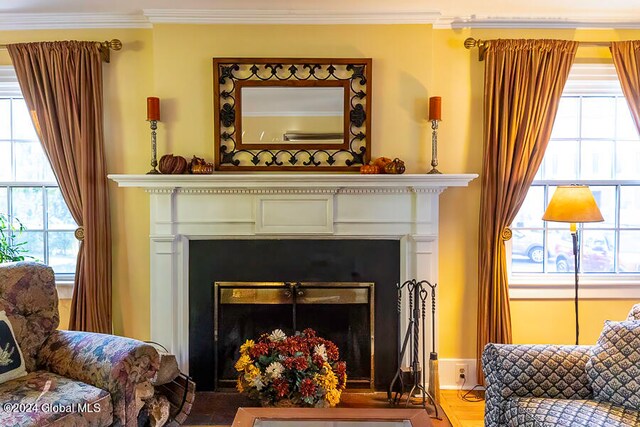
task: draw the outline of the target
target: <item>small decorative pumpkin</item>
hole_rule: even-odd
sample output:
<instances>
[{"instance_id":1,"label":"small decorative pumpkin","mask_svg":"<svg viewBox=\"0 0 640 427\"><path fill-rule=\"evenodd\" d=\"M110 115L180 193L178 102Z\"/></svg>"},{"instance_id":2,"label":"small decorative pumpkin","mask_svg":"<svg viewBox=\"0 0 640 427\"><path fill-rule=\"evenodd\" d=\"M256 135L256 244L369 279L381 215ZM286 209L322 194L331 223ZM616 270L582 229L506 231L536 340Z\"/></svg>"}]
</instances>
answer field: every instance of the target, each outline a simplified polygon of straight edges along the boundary
<instances>
[{"instance_id":1,"label":"small decorative pumpkin","mask_svg":"<svg viewBox=\"0 0 640 427\"><path fill-rule=\"evenodd\" d=\"M363 174L377 174L381 173L379 167L373 164L367 164L369 165L364 165L360 167L360 173Z\"/></svg>"},{"instance_id":2,"label":"small decorative pumpkin","mask_svg":"<svg viewBox=\"0 0 640 427\"><path fill-rule=\"evenodd\" d=\"M390 162L384 167L385 173L390 174L403 174L405 171L405 165L403 161L397 158L394 159L394 160Z\"/></svg>"},{"instance_id":3,"label":"small decorative pumpkin","mask_svg":"<svg viewBox=\"0 0 640 427\"><path fill-rule=\"evenodd\" d=\"M384 170L386 165L392 162L392 159L385 157L380 157L375 159L372 163L372 164L376 166L380 169L380 173L385 173Z\"/></svg>"},{"instance_id":4,"label":"small decorative pumpkin","mask_svg":"<svg viewBox=\"0 0 640 427\"><path fill-rule=\"evenodd\" d=\"M172 154L167 154L162 156L159 162L158 167L159 171L164 174L180 174L184 173L187 169L188 165L186 159L181 156L175 156Z\"/></svg>"},{"instance_id":5,"label":"small decorative pumpkin","mask_svg":"<svg viewBox=\"0 0 640 427\"><path fill-rule=\"evenodd\" d=\"M193 156L188 168L188 171L193 174L209 174L213 172L213 164L207 162L202 158L197 157Z\"/></svg>"}]
</instances>

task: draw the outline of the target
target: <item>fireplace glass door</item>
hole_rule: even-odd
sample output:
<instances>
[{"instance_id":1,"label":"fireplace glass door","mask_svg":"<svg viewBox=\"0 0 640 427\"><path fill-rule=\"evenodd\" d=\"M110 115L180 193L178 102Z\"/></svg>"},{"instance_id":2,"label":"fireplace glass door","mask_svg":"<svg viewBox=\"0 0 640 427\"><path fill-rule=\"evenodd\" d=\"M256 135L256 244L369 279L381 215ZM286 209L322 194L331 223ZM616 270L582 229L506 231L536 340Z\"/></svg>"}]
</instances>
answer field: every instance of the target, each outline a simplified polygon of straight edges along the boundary
<instances>
[{"instance_id":1,"label":"fireplace glass door","mask_svg":"<svg viewBox=\"0 0 640 427\"><path fill-rule=\"evenodd\" d=\"M288 335L309 328L315 329L319 336L334 342L340 350L340 359L347 362L348 388L373 388L374 374L373 358L374 350L374 284L358 282L214 282L214 291L215 388L234 387L237 375L233 365L239 356L239 347L248 339L257 339L262 333L269 333L275 329L281 329Z\"/></svg>"}]
</instances>

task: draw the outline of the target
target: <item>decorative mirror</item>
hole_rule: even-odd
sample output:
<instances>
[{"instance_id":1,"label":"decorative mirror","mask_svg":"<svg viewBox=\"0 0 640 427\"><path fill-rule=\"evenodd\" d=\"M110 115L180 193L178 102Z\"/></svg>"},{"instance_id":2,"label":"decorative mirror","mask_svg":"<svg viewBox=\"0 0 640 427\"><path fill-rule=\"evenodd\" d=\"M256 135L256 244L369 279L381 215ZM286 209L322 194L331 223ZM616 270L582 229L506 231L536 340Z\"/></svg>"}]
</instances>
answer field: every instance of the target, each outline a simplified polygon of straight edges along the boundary
<instances>
[{"instance_id":1,"label":"decorative mirror","mask_svg":"<svg viewBox=\"0 0 640 427\"><path fill-rule=\"evenodd\" d=\"M219 170L355 171L370 161L371 73L371 59L227 59L213 58L214 76L215 168Z\"/></svg>"}]
</instances>

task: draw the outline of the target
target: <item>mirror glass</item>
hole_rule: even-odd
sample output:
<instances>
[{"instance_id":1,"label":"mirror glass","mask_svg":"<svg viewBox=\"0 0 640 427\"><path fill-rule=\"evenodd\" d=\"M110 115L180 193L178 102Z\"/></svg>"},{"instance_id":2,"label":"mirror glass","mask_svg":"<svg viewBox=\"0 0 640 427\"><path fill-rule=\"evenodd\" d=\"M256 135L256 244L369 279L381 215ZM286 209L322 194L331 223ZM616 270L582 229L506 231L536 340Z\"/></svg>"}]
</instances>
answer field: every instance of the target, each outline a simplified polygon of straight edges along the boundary
<instances>
[{"instance_id":1,"label":"mirror glass","mask_svg":"<svg viewBox=\"0 0 640 427\"><path fill-rule=\"evenodd\" d=\"M344 87L303 87L281 86L261 86L257 87L241 87L241 140L242 144L288 143L295 144L302 142L310 144L342 144L344 140Z\"/></svg>"}]
</instances>

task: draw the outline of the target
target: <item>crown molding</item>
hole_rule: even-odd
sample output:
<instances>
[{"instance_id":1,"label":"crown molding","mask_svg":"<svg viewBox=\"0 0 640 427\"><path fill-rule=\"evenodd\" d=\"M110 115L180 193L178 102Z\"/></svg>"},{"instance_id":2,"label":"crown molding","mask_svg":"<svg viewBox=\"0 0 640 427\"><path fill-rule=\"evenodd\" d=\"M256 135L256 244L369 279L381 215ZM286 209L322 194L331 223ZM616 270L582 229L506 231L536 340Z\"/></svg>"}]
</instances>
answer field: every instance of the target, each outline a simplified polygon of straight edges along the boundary
<instances>
[{"instance_id":1,"label":"crown molding","mask_svg":"<svg viewBox=\"0 0 640 427\"><path fill-rule=\"evenodd\" d=\"M470 17L442 17L435 22L433 26L436 29L460 29L464 28L479 29L596 29L640 29L640 20L629 20L628 17L602 17L596 18L574 17L565 17L549 18L533 17L529 18L519 17L481 17L474 16Z\"/></svg>"},{"instance_id":2,"label":"crown molding","mask_svg":"<svg viewBox=\"0 0 640 427\"><path fill-rule=\"evenodd\" d=\"M141 15L101 13L0 13L0 30L27 30L50 29L69 29L92 28L151 28L151 24L145 16Z\"/></svg>"},{"instance_id":3,"label":"crown molding","mask_svg":"<svg viewBox=\"0 0 640 427\"><path fill-rule=\"evenodd\" d=\"M436 11L376 12L344 11L298 10L189 10L167 9L144 9L143 13L151 23L212 24L433 24L439 19L440 13Z\"/></svg>"},{"instance_id":4,"label":"crown molding","mask_svg":"<svg viewBox=\"0 0 640 427\"><path fill-rule=\"evenodd\" d=\"M86 13L0 13L0 30L76 29L87 28L152 28L153 24L173 23L178 24L368 24L432 24L434 29L460 29L464 28L479 29L521 29L525 28L536 29L640 29L640 20L630 20L626 17L617 16L593 18L577 17L558 17L554 18L528 17L480 17L476 16L458 17L444 17L437 11L405 11L397 12L375 11L344 11L296 10L195 10L165 9L144 9L142 14Z\"/></svg>"}]
</instances>

